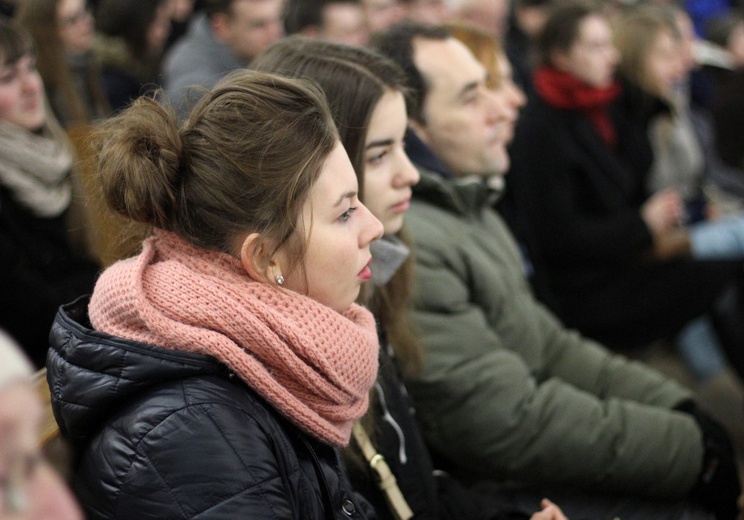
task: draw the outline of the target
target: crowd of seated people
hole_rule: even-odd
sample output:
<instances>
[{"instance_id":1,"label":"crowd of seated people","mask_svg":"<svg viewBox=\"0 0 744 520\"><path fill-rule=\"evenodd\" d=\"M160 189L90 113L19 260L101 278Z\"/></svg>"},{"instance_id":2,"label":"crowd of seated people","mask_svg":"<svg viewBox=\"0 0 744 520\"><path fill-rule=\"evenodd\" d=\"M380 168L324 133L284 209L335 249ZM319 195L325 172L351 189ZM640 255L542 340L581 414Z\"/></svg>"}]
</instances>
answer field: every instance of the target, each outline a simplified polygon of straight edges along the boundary
<instances>
[{"instance_id":1,"label":"crowd of seated people","mask_svg":"<svg viewBox=\"0 0 744 520\"><path fill-rule=\"evenodd\" d=\"M738 453L742 445L705 407L693 389L632 358L656 342L673 343L695 377L706 381L729 365L744 377L744 219L727 202L744 198L720 178L744 177L739 140L742 130L737 8L731 5L695 30L686 4L656 1L631 5L605 0L207 0L193 1L31 0L8 5L0 24L0 326L32 361L22 372L45 368L59 434L72 450L69 484L86 518L446 518L559 520L592 518L733 520L744 517ZM0 465L0 518L48 518L48 504L58 498L60 519L81 515L62 488L28 508L36 488ZM0 376L0 412L23 395L6 389ZM700 49L724 58L709 68Z\"/></svg>"}]
</instances>

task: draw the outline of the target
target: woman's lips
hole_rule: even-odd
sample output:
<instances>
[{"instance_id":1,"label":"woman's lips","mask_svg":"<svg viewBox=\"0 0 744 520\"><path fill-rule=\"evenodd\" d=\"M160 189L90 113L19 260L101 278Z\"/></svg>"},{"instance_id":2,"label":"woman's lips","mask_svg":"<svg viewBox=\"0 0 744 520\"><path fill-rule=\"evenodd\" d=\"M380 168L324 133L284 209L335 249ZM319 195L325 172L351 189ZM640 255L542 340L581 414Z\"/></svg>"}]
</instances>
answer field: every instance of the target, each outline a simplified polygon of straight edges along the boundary
<instances>
[{"instance_id":1,"label":"woman's lips","mask_svg":"<svg viewBox=\"0 0 744 520\"><path fill-rule=\"evenodd\" d=\"M408 211L410 207L410 201L411 201L410 197L396 204L391 208L393 212L400 213L404 213Z\"/></svg>"},{"instance_id":2,"label":"woman's lips","mask_svg":"<svg viewBox=\"0 0 744 520\"><path fill-rule=\"evenodd\" d=\"M372 260L370 257L370 259L365 266L358 274L358 278L362 280L363 281L369 280L371 278L372 274L370 266Z\"/></svg>"}]
</instances>

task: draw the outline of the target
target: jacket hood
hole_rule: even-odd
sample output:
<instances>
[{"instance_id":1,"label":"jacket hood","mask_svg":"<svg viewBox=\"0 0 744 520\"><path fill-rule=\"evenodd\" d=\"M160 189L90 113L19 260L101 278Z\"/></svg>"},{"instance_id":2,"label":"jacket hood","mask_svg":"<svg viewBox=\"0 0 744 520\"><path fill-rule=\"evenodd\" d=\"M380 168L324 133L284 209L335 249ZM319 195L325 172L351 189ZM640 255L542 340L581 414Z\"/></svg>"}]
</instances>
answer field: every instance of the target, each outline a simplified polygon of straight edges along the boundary
<instances>
[{"instance_id":1,"label":"jacket hood","mask_svg":"<svg viewBox=\"0 0 744 520\"><path fill-rule=\"evenodd\" d=\"M119 338L92 329L87 314L89 297L85 296L60 308L54 321L50 335L50 348L47 355L47 379L50 387L53 411L62 433L75 444L83 442L105 421L110 411L118 408L118 404L147 389L168 381L206 375L229 375L229 369L210 356L176 351Z\"/></svg>"}]
</instances>

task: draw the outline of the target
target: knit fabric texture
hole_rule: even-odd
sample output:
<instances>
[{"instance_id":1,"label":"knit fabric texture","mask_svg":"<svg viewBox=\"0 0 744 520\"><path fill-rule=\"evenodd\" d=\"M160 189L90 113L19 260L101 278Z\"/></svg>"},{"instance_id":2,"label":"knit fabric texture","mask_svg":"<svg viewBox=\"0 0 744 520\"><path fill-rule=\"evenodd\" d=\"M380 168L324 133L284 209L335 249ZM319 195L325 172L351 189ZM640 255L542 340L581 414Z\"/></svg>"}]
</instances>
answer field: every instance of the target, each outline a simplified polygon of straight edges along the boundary
<instances>
[{"instance_id":1,"label":"knit fabric texture","mask_svg":"<svg viewBox=\"0 0 744 520\"><path fill-rule=\"evenodd\" d=\"M212 355L225 364L293 423L320 440L339 446L349 444L352 422L364 415L368 405L368 394L376 378L378 347L374 318L368 310L355 304L341 314L302 294L251 279L238 259L226 254L195 247L173 234L159 230L143 243L143 252L136 257L118 262L106 270L98 280L89 307L90 320L95 329L115 336L177 350Z\"/></svg>"},{"instance_id":2,"label":"knit fabric texture","mask_svg":"<svg viewBox=\"0 0 744 520\"><path fill-rule=\"evenodd\" d=\"M15 200L21 204L39 218L55 218L69 208L72 197L72 184L70 178L70 172L73 165L73 154L66 142L59 139L46 127L38 134L6 121L0 121L0 183L11 191Z\"/></svg>"}]
</instances>

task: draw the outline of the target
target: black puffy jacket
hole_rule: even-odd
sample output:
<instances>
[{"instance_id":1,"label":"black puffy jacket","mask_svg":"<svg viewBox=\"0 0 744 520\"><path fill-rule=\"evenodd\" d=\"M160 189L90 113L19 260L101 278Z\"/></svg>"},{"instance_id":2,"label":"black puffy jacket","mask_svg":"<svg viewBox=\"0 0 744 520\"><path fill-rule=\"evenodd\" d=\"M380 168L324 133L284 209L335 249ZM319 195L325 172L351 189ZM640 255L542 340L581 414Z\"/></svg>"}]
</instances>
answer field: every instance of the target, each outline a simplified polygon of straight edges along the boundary
<instances>
[{"instance_id":1,"label":"black puffy jacket","mask_svg":"<svg viewBox=\"0 0 744 520\"><path fill-rule=\"evenodd\" d=\"M54 412L64 436L71 441L78 457L74 477L75 490L90 519L285 519L376 518L371 506L352 491L341 466L337 451L299 431L213 357L164 349L115 337L92 330L87 317L87 298L61 308L53 325L47 364Z\"/></svg>"}]
</instances>

